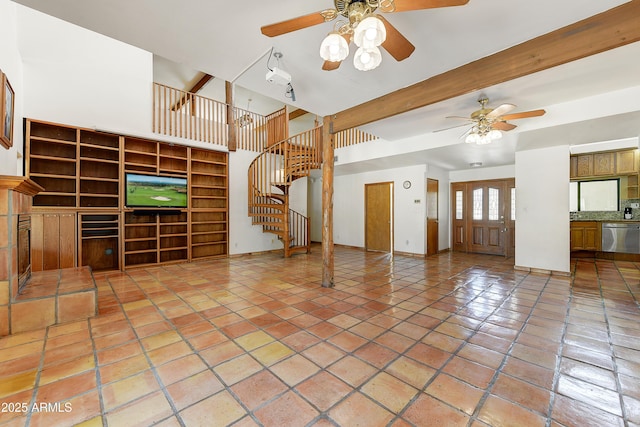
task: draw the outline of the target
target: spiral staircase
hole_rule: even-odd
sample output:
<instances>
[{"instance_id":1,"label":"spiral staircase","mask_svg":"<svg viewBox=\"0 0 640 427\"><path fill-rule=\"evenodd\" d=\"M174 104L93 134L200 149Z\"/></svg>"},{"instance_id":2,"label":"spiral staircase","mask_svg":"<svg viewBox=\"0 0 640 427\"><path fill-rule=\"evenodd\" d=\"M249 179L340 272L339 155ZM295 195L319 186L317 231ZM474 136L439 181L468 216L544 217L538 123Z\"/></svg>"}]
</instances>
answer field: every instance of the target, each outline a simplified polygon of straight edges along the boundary
<instances>
[{"instance_id":1,"label":"spiral staircase","mask_svg":"<svg viewBox=\"0 0 640 427\"><path fill-rule=\"evenodd\" d=\"M297 252L310 252L310 227L309 218L290 208L290 188L294 181L310 175L311 170L321 168L321 149L322 127L320 126L268 146L250 164L248 172L248 214L252 219L252 224L262 226L263 232L275 234L284 245L284 257L286 258Z\"/></svg>"}]
</instances>

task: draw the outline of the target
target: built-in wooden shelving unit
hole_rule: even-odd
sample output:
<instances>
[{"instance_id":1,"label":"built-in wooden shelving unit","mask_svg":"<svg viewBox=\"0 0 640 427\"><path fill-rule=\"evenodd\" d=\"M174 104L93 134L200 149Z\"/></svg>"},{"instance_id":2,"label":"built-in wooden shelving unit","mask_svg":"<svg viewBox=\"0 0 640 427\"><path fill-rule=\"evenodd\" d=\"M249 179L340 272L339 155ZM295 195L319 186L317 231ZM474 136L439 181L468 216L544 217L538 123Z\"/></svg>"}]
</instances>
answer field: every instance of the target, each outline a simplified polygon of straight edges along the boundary
<instances>
[{"instance_id":1,"label":"built-in wooden shelving unit","mask_svg":"<svg viewBox=\"0 0 640 427\"><path fill-rule=\"evenodd\" d=\"M228 217L228 166L226 153L192 148L190 163L191 177L190 175L191 213L190 223L191 231L192 258L199 258L226 254L228 245Z\"/></svg>"},{"instance_id":2,"label":"built-in wooden shelving unit","mask_svg":"<svg viewBox=\"0 0 640 427\"><path fill-rule=\"evenodd\" d=\"M78 133L77 129L56 125L34 122L28 122L27 130L26 165L26 175L43 187L45 191L35 196L34 201L34 206L68 207L76 207L77 203L78 159Z\"/></svg>"},{"instance_id":3,"label":"built-in wooden shelving unit","mask_svg":"<svg viewBox=\"0 0 640 427\"><path fill-rule=\"evenodd\" d=\"M94 270L122 269L127 267L171 262L181 262L207 257L226 256L228 252L228 154L224 152L196 148L133 137L117 135L63 125L32 120L26 120L25 174L46 189L34 198L34 210L41 212L73 211L77 217L77 261L77 265L91 265ZM133 209L125 206L124 189L124 177L127 172L188 178L188 204L187 209Z\"/></svg>"}]
</instances>

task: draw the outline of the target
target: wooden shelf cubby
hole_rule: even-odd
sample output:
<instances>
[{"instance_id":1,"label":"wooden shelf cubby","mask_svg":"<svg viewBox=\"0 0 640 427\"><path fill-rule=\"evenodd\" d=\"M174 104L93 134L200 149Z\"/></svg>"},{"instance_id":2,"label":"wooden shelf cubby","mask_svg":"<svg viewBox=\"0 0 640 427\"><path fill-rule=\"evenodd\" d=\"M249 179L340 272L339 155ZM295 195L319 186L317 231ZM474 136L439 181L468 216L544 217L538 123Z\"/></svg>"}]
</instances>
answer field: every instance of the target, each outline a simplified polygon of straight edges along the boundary
<instances>
[{"instance_id":1,"label":"wooden shelf cubby","mask_svg":"<svg viewBox=\"0 0 640 427\"><path fill-rule=\"evenodd\" d=\"M228 158L226 153L191 148L190 173L191 215L190 221L191 231L191 253L193 259L224 255L228 254Z\"/></svg>"},{"instance_id":2,"label":"wooden shelf cubby","mask_svg":"<svg viewBox=\"0 0 640 427\"><path fill-rule=\"evenodd\" d=\"M26 124L25 174L46 189L34 198L34 206L38 209L68 211L77 216L77 265L89 265L95 270L124 269L128 267L164 263L189 261L200 258L226 256L228 252L228 153L115 134L27 119ZM126 207L123 195L126 172L188 178L188 207L183 209L162 208L145 210L136 210Z\"/></svg>"},{"instance_id":3,"label":"wooden shelf cubby","mask_svg":"<svg viewBox=\"0 0 640 427\"><path fill-rule=\"evenodd\" d=\"M119 239L120 215L118 212L104 213L78 213L80 234L79 252L80 266L90 265L93 271L108 270L115 270L119 269Z\"/></svg>"},{"instance_id":4,"label":"wooden shelf cubby","mask_svg":"<svg viewBox=\"0 0 640 427\"><path fill-rule=\"evenodd\" d=\"M26 163L25 168L28 176L46 189L34 198L34 206L78 208L118 208L119 204L120 136L62 125L28 120L26 126Z\"/></svg>"},{"instance_id":5,"label":"wooden shelf cubby","mask_svg":"<svg viewBox=\"0 0 640 427\"><path fill-rule=\"evenodd\" d=\"M125 266L135 266L166 262L187 261L189 257L188 234L188 211L180 211L137 210L125 212L124 233L124 254Z\"/></svg>"}]
</instances>

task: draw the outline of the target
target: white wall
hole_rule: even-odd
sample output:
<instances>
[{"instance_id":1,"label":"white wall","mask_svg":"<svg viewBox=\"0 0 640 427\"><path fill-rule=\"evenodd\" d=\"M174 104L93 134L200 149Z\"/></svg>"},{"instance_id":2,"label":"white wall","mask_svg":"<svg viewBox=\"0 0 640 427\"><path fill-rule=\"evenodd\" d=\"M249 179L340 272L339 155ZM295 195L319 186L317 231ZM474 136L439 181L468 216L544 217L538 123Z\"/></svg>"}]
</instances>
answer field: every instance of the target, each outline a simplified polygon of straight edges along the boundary
<instances>
[{"instance_id":1,"label":"white wall","mask_svg":"<svg viewBox=\"0 0 640 427\"><path fill-rule=\"evenodd\" d=\"M248 215L248 167L258 153L241 150L229 154L229 254L237 254L281 249L284 247L275 234L263 233L261 226L251 224L251 219Z\"/></svg>"},{"instance_id":2,"label":"white wall","mask_svg":"<svg viewBox=\"0 0 640 427\"><path fill-rule=\"evenodd\" d=\"M462 182L482 180L513 178L515 175L515 165L506 165L506 166L466 169L467 170L450 171L449 176L450 182Z\"/></svg>"},{"instance_id":3,"label":"white wall","mask_svg":"<svg viewBox=\"0 0 640 427\"><path fill-rule=\"evenodd\" d=\"M427 177L429 178L438 180L438 250L441 251L450 248L450 231L451 229L449 220L450 216L449 212L450 208L450 191L449 172L433 165L427 165Z\"/></svg>"},{"instance_id":4,"label":"white wall","mask_svg":"<svg viewBox=\"0 0 640 427\"><path fill-rule=\"evenodd\" d=\"M569 199L569 145L516 152L516 232L515 265L521 267L563 272L570 272Z\"/></svg>"},{"instance_id":5,"label":"white wall","mask_svg":"<svg viewBox=\"0 0 640 427\"><path fill-rule=\"evenodd\" d=\"M24 98L22 62L17 45L17 22L16 18L17 10L16 4L8 0L0 0L0 16L2 20L0 27L0 70L5 73L15 93L13 137L13 145L10 149L0 148L0 175L23 176L23 137L22 114Z\"/></svg>"},{"instance_id":6,"label":"white wall","mask_svg":"<svg viewBox=\"0 0 640 427\"><path fill-rule=\"evenodd\" d=\"M153 64L153 54L25 7L18 6L18 40L23 62L25 94L24 117L38 119L84 127L116 131L128 134L154 136L151 132L151 119Z\"/></svg>"},{"instance_id":7,"label":"white wall","mask_svg":"<svg viewBox=\"0 0 640 427\"><path fill-rule=\"evenodd\" d=\"M364 221L365 205L364 194L365 184L388 182L394 182L394 250L408 253L425 254L425 228L426 208L425 204L426 188L426 165L392 169L348 175L336 176L334 180L334 243L358 247L365 247L365 226ZM406 180L412 181L412 186L408 189L404 189L401 184Z\"/></svg>"}]
</instances>

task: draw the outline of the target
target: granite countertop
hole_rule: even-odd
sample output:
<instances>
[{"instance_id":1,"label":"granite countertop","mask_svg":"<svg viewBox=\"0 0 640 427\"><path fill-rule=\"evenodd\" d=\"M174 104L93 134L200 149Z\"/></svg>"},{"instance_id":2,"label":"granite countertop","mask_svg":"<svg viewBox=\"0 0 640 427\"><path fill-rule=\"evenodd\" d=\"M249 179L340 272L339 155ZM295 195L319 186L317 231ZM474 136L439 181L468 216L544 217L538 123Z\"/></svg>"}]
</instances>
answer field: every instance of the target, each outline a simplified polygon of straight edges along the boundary
<instances>
[{"instance_id":1,"label":"granite countertop","mask_svg":"<svg viewBox=\"0 0 640 427\"><path fill-rule=\"evenodd\" d=\"M570 222L598 222L605 223L603 222L610 223L640 223L640 219L631 219L627 220L623 219L587 219L581 218L579 219L571 219Z\"/></svg>"}]
</instances>

